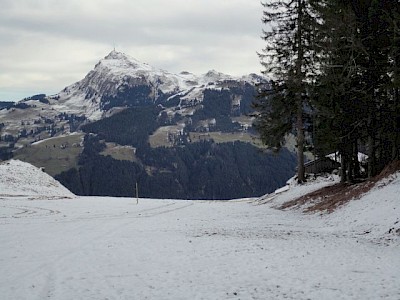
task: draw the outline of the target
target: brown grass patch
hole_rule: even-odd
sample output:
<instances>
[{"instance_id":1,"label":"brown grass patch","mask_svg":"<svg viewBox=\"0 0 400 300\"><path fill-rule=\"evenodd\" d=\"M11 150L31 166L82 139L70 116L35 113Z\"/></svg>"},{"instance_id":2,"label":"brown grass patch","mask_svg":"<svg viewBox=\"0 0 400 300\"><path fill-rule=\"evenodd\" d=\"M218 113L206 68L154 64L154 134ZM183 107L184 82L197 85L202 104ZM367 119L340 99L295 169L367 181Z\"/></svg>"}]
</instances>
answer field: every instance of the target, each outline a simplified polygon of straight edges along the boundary
<instances>
[{"instance_id":1,"label":"brown grass patch","mask_svg":"<svg viewBox=\"0 0 400 300\"><path fill-rule=\"evenodd\" d=\"M340 183L320 189L283 204L279 209L285 209L295 207L300 207L307 204L307 208L303 211L309 213L318 212L326 212L330 213L340 206L345 204L352 200L360 199L362 195L368 192L381 180L387 178L389 179L386 184L393 180L389 178L391 175L400 170L400 161L395 161L384 168L384 169L380 174L373 178L360 183L356 183L352 184L348 183Z\"/></svg>"}]
</instances>

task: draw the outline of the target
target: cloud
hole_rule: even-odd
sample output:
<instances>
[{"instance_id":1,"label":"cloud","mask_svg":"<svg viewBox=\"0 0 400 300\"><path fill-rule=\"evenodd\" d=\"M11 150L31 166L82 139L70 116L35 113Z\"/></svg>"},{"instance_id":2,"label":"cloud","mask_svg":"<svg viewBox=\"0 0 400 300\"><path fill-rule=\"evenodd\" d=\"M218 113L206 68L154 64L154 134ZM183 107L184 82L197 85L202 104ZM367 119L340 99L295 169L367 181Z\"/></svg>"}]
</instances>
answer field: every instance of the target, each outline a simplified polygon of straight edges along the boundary
<instances>
[{"instance_id":1,"label":"cloud","mask_svg":"<svg viewBox=\"0 0 400 300\"><path fill-rule=\"evenodd\" d=\"M2 50L0 54L0 101L12 93L17 97L19 89L23 94L27 91L37 92L56 93L65 86L79 80L103 57L116 45L117 49L152 65L173 72L178 72L184 69L196 73L204 73L211 68L234 75L260 71L256 51L261 51L263 44L260 37L262 26L261 22L262 6L258 0L118 0L71 0L67 1L51 0L2 0L2 8L0 12L0 38Z\"/></svg>"}]
</instances>

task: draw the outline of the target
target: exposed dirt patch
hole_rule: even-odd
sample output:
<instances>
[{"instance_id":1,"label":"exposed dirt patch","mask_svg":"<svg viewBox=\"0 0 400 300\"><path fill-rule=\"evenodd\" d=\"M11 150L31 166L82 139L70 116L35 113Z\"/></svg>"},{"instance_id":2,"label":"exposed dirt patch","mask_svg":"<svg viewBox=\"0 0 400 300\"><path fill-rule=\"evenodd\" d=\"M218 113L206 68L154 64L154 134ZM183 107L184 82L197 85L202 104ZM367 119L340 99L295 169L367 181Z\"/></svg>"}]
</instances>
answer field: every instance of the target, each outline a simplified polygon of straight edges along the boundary
<instances>
[{"instance_id":1,"label":"exposed dirt patch","mask_svg":"<svg viewBox=\"0 0 400 300\"><path fill-rule=\"evenodd\" d=\"M374 178L374 179L376 182L389 177L395 173L400 170L400 160L398 160L393 162L384 168L381 173ZM390 179L388 183L392 181L394 179Z\"/></svg>"},{"instance_id":2,"label":"exposed dirt patch","mask_svg":"<svg viewBox=\"0 0 400 300\"><path fill-rule=\"evenodd\" d=\"M356 183L352 184L348 183L340 183L320 189L288 202L284 203L279 209L286 209L288 208L306 206L303 212L326 212L330 213L340 206L352 200L358 199L373 188L380 180L387 178L388 180L384 183L379 183L379 188L391 182L395 178L390 178L393 174L400 170L400 161L395 161L387 166L380 174L373 178L360 183Z\"/></svg>"}]
</instances>

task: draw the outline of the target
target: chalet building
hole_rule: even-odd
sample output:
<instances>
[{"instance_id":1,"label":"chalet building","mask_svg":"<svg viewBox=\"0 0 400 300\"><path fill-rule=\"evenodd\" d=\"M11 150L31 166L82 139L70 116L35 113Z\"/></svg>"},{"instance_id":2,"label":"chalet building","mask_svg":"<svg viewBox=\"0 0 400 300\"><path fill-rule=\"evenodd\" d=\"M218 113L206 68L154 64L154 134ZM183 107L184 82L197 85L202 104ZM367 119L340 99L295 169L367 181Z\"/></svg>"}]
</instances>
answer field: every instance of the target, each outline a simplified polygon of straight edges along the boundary
<instances>
[{"instance_id":1,"label":"chalet building","mask_svg":"<svg viewBox=\"0 0 400 300\"><path fill-rule=\"evenodd\" d=\"M340 163L328 157L322 157L308 162L304 164L305 169L305 173L311 174L326 173L330 173L336 169L339 169L341 165L340 164Z\"/></svg>"}]
</instances>

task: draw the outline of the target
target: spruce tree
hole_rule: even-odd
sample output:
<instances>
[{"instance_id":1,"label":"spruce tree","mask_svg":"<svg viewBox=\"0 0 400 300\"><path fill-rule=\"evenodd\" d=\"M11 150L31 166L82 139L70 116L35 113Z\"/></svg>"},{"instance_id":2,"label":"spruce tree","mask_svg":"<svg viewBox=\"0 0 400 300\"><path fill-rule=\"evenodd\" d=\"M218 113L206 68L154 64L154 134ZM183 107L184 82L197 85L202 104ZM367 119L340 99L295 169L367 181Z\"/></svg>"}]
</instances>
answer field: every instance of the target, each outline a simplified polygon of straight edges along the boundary
<instances>
[{"instance_id":1,"label":"spruce tree","mask_svg":"<svg viewBox=\"0 0 400 300\"><path fill-rule=\"evenodd\" d=\"M315 33L319 22L313 5L319 1L303 0L293 0L289 1L279 0L271 0L263 3L264 9L262 22L266 25L262 35L266 45L259 57L264 68L263 73L272 80L267 84L260 86L259 94L254 106L258 113L255 125L259 132L264 143L271 148L278 150L282 147L286 135L294 130L296 135L298 159L298 167L297 178L300 183L305 181L304 166L304 143L305 139L304 126L304 114L309 93L309 87L316 68L315 59L316 51L314 43Z\"/></svg>"},{"instance_id":2,"label":"spruce tree","mask_svg":"<svg viewBox=\"0 0 400 300\"><path fill-rule=\"evenodd\" d=\"M315 95L313 103L318 112L317 143L324 146L319 149L330 148L340 152L342 159L342 181L349 181L358 176L358 163L357 154L359 145L367 150L369 158L368 167L368 177L374 176L394 158L398 157L399 147L398 119L399 113L398 93L399 85L398 77L399 45L399 3L394 1L360 0L345 1L341 0L324 1L319 12L324 25L320 27L317 43L322 51L320 55L321 61Z\"/></svg>"},{"instance_id":3,"label":"spruce tree","mask_svg":"<svg viewBox=\"0 0 400 300\"><path fill-rule=\"evenodd\" d=\"M365 108L367 104L365 91L367 87L362 75L364 71L360 63L366 59L366 52L361 42L361 38L358 29L356 17L349 3L339 0L331 0L320 7L320 15L323 20L322 25L319 29L318 44L321 50L320 59L320 69L314 90L313 105L317 111L316 118L316 134L314 143L318 145L319 155L324 155L334 152L339 152L341 159L341 181L351 181L359 175L358 154L358 146L363 134L362 130L366 120Z\"/></svg>"},{"instance_id":4,"label":"spruce tree","mask_svg":"<svg viewBox=\"0 0 400 300\"><path fill-rule=\"evenodd\" d=\"M392 103L392 109L391 111L393 115L391 119L393 123L393 138L392 159L395 160L395 159L400 160L400 3L397 3L394 8L390 10L390 13L388 17L390 26L389 25L390 43L390 50L389 54L390 60L390 70L389 68L390 84L389 89L393 100Z\"/></svg>"},{"instance_id":5,"label":"spruce tree","mask_svg":"<svg viewBox=\"0 0 400 300\"><path fill-rule=\"evenodd\" d=\"M357 18L358 24L358 30L361 36L361 41L366 53L364 60L358 63L365 70L362 74L364 81L367 86L365 99L367 103L366 107L367 121L365 128L368 137L367 146L369 159L368 170L368 176L371 177L375 175L387 165L393 158L394 149L399 148L394 133L396 129L396 111L395 96L393 93L398 87L396 80L395 68L397 41L399 36L398 25L398 14L400 3L396 1L366 0L352 0L351 3Z\"/></svg>"}]
</instances>

